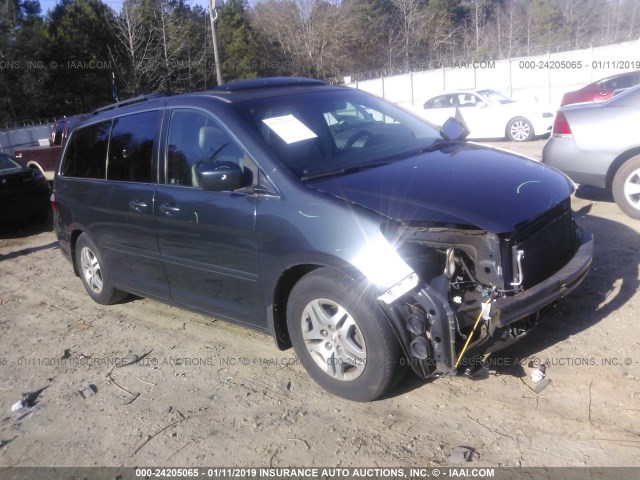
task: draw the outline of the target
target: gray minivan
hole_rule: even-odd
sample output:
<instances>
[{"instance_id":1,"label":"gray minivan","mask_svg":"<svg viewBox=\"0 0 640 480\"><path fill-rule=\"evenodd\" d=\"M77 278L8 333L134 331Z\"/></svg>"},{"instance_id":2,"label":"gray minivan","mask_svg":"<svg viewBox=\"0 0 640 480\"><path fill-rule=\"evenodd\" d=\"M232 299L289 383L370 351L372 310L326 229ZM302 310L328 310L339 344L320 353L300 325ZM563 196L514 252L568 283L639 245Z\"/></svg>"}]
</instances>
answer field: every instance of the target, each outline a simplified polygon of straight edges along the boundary
<instances>
[{"instance_id":1,"label":"gray minivan","mask_svg":"<svg viewBox=\"0 0 640 480\"><path fill-rule=\"evenodd\" d=\"M525 336L553 304L581 284L592 261L593 238L576 227L569 202L574 186L564 174L531 160L464 141L464 128L452 118L441 130L386 101L360 91L301 78L274 78L235 82L210 91L169 97L144 96L97 110L70 134L54 179L55 228L61 247L92 299L103 304L118 302L130 292L237 322L271 333L280 349L292 346L310 375L329 392L354 400L367 401L383 396L402 375L406 363L422 378L453 373L472 360Z\"/></svg>"}]
</instances>

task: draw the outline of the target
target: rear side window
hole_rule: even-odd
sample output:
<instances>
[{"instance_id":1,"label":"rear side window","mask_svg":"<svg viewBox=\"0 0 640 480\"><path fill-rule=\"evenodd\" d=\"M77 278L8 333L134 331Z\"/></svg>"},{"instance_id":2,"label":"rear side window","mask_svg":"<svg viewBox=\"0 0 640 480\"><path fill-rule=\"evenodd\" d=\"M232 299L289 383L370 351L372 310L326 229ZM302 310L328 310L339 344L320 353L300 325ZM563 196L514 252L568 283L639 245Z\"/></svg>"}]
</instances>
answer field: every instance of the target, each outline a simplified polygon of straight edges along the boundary
<instances>
[{"instance_id":1,"label":"rear side window","mask_svg":"<svg viewBox=\"0 0 640 480\"><path fill-rule=\"evenodd\" d=\"M161 116L161 111L149 111L116 118L113 123L107 171L107 179L111 180L130 181L149 183L155 182L156 177L154 173L153 162L153 147Z\"/></svg>"},{"instance_id":2,"label":"rear side window","mask_svg":"<svg viewBox=\"0 0 640 480\"><path fill-rule=\"evenodd\" d=\"M601 84L601 89L608 90L614 90L622 88L629 88L636 85L638 82L638 78L637 74L631 74L629 75L624 75L609 80Z\"/></svg>"},{"instance_id":3,"label":"rear side window","mask_svg":"<svg viewBox=\"0 0 640 480\"><path fill-rule=\"evenodd\" d=\"M111 125L111 120L107 120L77 130L71 137L61 172L63 176L101 179L105 179L105 168L109 137Z\"/></svg>"}]
</instances>

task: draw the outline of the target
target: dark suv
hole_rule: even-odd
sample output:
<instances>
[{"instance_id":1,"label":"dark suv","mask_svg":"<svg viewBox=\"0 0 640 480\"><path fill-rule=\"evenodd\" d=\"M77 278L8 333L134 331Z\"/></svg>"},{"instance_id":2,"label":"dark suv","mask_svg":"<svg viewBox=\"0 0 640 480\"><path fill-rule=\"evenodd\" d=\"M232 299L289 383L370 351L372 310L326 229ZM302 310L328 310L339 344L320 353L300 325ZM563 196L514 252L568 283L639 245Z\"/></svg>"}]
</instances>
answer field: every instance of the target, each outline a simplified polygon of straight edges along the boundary
<instances>
[{"instance_id":1,"label":"dark suv","mask_svg":"<svg viewBox=\"0 0 640 480\"><path fill-rule=\"evenodd\" d=\"M92 299L103 304L118 302L129 292L239 322L271 334L280 348L293 347L309 374L329 392L363 402L381 397L399 377L406 362L423 378L451 373L482 354L502 347L529 332L551 305L573 289L586 277L592 258L593 238L575 227L571 209L572 182L560 172L533 161L465 142L454 119L446 122L441 131L397 106L363 92L307 79L279 78L241 81L210 91L171 97L143 97L102 109L77 127L66 144L54 183L55 225L61 250L71 261Z\"/></svg>"}]
</instances>

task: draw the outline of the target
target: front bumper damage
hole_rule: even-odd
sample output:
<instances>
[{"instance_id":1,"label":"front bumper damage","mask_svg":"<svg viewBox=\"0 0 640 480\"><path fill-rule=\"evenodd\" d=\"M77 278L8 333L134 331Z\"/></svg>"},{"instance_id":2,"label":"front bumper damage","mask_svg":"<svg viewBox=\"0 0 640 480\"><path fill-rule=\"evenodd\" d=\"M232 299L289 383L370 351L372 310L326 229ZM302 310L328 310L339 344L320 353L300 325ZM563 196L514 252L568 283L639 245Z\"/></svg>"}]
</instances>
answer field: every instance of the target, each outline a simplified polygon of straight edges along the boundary
<instances>
[{"instance_id":1,"label":"front bumper damage","mask_svg":"<svg viewBox=\"0 0 640 480\"><path fill-rule=\"evenodd\" d=\"M446 289L442 284L447 280L443 277L427 284L423 282L401 297L390 303L379 301L388 318L412 368L422 378L455 373L460 350L460 337L467 338L462 334L456 315L447 298ZM539 283L511 296L503 296L487 302L490 307L477 335L464 353L464 358L472 358L504 348L524 336L554 304L579 286L588 274L592 262L594 246L592 233L584 233L572 258L558 271Z\"/></svg>"}]
</instances>

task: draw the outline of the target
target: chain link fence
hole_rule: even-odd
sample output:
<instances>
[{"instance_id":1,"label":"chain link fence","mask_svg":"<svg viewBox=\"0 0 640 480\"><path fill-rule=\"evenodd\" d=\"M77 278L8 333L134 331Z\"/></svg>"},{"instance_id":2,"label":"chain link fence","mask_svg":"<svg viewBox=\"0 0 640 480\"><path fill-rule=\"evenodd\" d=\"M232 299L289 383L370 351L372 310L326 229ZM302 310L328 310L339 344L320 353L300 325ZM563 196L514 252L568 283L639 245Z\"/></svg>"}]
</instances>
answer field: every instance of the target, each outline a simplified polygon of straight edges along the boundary
<instances>
[{"instance_id":1,"label":"chain link fence","mask_svg":"<svg viewBox=\"0 0 640 480\"><path fill-rule=\"evenodd\" d=\"M496 60L469 60L461 59L433 65L427 70L361 81L356 81L350 77L343 78L345 84L377 95L406 107L415 107L429 98L447 91L462 89L491 88L503 91L515 99L540 102L558 107L563 94L592 82L615 74L633 70L640 70L640 39L634 41L599 47L525 57Z\"/></svg>"}]
</instances>

